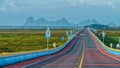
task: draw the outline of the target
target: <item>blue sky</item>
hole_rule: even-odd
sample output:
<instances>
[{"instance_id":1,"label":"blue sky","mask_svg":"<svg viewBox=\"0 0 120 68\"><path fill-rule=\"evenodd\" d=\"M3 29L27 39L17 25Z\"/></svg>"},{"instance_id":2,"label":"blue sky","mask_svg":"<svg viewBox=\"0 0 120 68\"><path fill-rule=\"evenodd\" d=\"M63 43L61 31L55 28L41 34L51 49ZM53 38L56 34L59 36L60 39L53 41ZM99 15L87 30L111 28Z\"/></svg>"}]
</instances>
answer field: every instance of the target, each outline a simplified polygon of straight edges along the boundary
<instances>
[{"instance_id":1,"label":"blue sky","mask_svg":"<svg viewBox=\"0 0 120 68\"><path fill-rule=\"evenodd\" d=\"M32 16L36 19L43 17L47 19L48 20L54 20L60 19L64 17L71 23L78 23L83 20L88 19L96 19L100 22L103 23L107 23L105 24L112 22L117 23L115 24L120 24L120 0L0 0L0 25L23 25L27 17Z\"/></svg>"}]
</instances>

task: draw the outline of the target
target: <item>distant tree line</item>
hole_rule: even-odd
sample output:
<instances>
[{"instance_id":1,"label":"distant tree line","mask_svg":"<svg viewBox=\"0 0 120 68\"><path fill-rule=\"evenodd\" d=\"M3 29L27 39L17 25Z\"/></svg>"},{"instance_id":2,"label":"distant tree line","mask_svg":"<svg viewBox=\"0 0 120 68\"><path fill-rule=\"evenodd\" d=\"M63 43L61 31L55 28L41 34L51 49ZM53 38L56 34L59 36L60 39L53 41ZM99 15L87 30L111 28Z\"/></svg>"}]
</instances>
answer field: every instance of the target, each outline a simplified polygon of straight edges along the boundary
<instances>
[{"instance_id":1,"label":"distant tree line","mask_svg":"<svg viewBox=\"0 0 120 68\"><path fill-rule=\"evenodd\" d=\"M109 25L96 24L90 24L92 25L88 25L84 27L88 27L96 29L116 29L112 27L107 26Z\"/></svg>"}]
</instances>

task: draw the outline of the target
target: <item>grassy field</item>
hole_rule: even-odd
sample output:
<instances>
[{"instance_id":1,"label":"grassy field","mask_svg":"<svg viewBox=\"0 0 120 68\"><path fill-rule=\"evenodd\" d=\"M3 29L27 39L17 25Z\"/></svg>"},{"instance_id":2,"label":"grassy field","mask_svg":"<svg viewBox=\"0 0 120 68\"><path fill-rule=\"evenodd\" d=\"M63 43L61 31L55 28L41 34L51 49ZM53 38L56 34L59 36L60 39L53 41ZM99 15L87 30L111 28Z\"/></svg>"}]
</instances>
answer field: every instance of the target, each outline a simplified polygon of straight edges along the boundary
<instances>
[{"instance_id":1,"label":"grassy field","mask_svg":"<svg viewBox=\"0 0 120 68\"><path fill-rule=\"evenodd\" d=\"M118 39L119 41L120 36L108 36L111 38L119 42Z\"/></svg>"},{"instance_id":2,"label":"grassy field","mask_svg":"<svg viewBox=\"0 0 120 68\"><path fill-rule=\"evenodd\" d=\"M116 46L119 42L120 34L120 30L104 30L106 34L105 40L105 44L110 47L110 43L114 44L113 45L113 49L114 47L116 50ZM99 31L97 32L101 34L103 30L101 30ZM102 36L100 36L102 35L98 36L102 41Z\"/></svg>"},{"instance_id":3,"label":"grassy field","mask_svg":"<svg viewBox=\"0 0 120 68\"><path fill-rule=\"evenodd\" d=\"M13 29L11 30L0 30L0 53L9 52L20 52L25 51L40 50L45 50L46 48L46 41L47 41L45 37L45 30L33 29L27 29L21 30L23 29L19 30L21 29ZM49 44L49 48L52 49L53 47L53 45L54 41L57 45L57 47L60 47L61 46L68 40L66 36L66 30L62 30L63 29L59 30L51 30L52 32L51 31L52 35L51 33L52 37L50 39ZM64 36L65 38L65 40L63 41L61 40L61 36Z\"/></svg>"}]
</instances>

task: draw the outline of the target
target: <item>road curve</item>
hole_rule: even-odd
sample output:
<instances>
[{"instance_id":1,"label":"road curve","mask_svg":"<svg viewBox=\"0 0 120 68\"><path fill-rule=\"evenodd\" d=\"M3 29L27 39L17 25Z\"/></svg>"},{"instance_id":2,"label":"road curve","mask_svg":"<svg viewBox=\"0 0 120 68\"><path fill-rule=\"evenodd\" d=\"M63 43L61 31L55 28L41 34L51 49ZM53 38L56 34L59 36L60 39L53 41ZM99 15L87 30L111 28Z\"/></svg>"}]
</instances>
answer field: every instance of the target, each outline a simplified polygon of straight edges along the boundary
<instances>
[{"instance_id":1,"label":"road curve","mask_svg":"<svg viewBox=\"0 0 120 68\"><path fill-rule=\"evenodd\" d=\"M16 64L3 67L4 68L120 68L120 61L118 61L114 59L109 56L104 54L99 50L97 46L98 46L95 42L92 36L89 32L88 29L84 29L81 33L84 33L85 36L83 37L81 37L79 33L66 48L61 51L57 53L46 56L41 57L27 61ZM85 50L84 48L85 46Z\"/></svg>"},{"instance_id":2,"label":"road curve","mask_svg":"<svg viewBox=\"0 0 120 68\"><path fill-rule=\"evenodd\" d=\"M83 49L83 46L84 42L83 44L84 40L83 41L84 37L76 36L77 40L76 39L76 43L73 44L74 47L63 55L61 56L56 57L52 59L44 61L45 62L39 62L35 64L25 67L23 68L71 68L78 67L79 63L79 58L81 57Z\"/></svg>"},{"instance_id":3,"label":"road curve","mask_svg":"<svg viewBox=\"0 0 120 68\"><path fill-rule=\"evenodd\" d=\"M46 56L41 57L27 61L11 65L9 65L2 68L69 68L78 67L80 58L82 54L84 41L84 39L83 41L84 37L80 37L80 33L71 41L73 42L70 42L68 46L61 51L57 53Z\"/></svg>"}]
</instances>

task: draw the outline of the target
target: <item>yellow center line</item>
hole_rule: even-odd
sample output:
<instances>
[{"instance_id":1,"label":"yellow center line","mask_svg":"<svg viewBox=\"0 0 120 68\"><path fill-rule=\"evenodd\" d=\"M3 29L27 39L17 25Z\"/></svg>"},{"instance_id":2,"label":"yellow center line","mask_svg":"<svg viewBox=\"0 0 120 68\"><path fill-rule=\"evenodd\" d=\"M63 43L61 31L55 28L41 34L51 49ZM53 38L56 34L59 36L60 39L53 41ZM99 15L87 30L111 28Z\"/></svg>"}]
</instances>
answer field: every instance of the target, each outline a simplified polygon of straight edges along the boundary
<instances>
[{"instance_id":1,"label":"yellow center line","mask_svg":"<svg viewBox=\"0 0 120 68\"><path fill-rule=\"evenodd\" d=\"M84 34L84 45L82 55L80 63L79 68L82 68L84 58L85 50L86 40L86 36Z\"/></svg>"}]
</instances>

